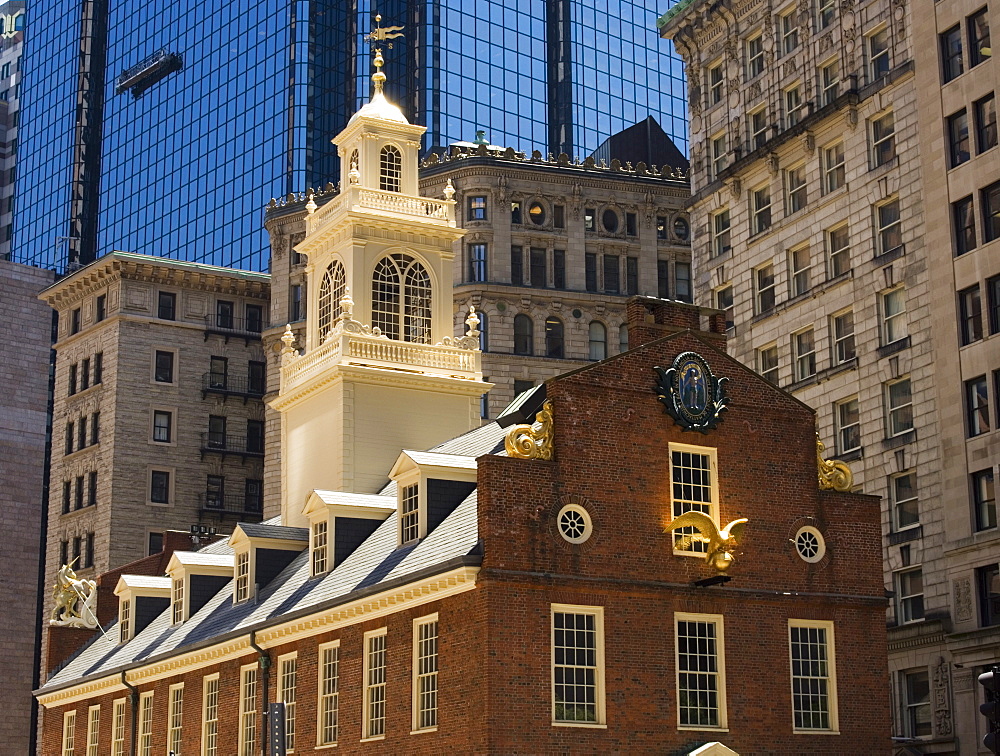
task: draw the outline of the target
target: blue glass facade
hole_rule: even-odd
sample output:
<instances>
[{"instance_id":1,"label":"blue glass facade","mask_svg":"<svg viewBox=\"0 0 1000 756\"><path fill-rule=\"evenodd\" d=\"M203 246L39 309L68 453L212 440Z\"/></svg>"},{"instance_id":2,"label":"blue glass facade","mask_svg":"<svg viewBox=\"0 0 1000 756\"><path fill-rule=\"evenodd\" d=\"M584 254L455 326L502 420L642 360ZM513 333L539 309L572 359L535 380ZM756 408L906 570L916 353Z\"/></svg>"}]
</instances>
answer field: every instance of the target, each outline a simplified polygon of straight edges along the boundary
<instances>
[{"instance_id":1,"label":"blue glass facade","mask_svg":"<svg viewBox=\"0 0 1000 756\"><path fill-rule=\"evenodd\" d=\"M426 149L473 138L479 128L497 145L586 156L613 133L652 114L685 153L687 144L683 75L680 60L655 33L656 11L627 0L489 0L472 4L459 0L294 0L275 4L175 2L151 3L138 0L48 0L33 10L26 40L14 247L15 260L62 270L68 263L87 262L114 249L265 271L269 254L261 210L270 198L335 180L340 168L330 140L368 97L370 54L364 39L376 6L387 25L405 25L405 38L386 51L387 92L413 121L427 125ZM123 73L129 86L118 92Z\"/></svg>"}]
</instances>

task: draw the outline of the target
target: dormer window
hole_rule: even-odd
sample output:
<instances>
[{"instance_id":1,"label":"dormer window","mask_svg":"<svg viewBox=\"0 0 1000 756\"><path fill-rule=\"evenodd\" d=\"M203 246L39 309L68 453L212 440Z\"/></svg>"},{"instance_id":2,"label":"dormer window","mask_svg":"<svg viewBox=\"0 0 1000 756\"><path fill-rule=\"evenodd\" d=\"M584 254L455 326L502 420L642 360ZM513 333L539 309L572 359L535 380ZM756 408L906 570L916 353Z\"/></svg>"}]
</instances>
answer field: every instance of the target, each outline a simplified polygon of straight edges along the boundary
<instances>
[{"instance_id":1,"label":"dormer window","mask_svg":"<svg viewBox=\"0 0 1000 756\"><path fill-rule=\"evenodd\" d=\"M167 577L160 577L124 574L120 576L114 591L119 601L118 623L119 627L119 643L125 644L142 632L154 619L162 614L171 605L171 579Z\"/></svg>"},{"instance_id":2,"label":"dormer window","mask_svg":"<svg viewBox=\"0 0 1000 756\"><path fill-rule=\"evenodd\" d=\"M328 521L322 520L312 523L311 528L311 575L316 576L327 572L328 556Z\"/></svg>"},{"instance_id":3,"label":"dormer window","mask_svg":"<svg viewBox=\"0 0 1000 756\"><path fill-rule=\"evenodd\" d=\"M131 619L131 600L123 600L120 605L119 616L120 643L124 644L131 639L132 620Z\"/></svg>"},{"instance_id":4,"label":"dormer window","mask_svg":"<svg viewBox=\"0 0 1000 756\"><path fill-rule=\"evenodd\" d=\"M379 328L384 335L391 339L420 343L431 343L431 289L430 276L420 262L405 254L395 254L381 259L375 267L372 280L372 325Z\"/></svg>"},{"instance_id":5,"label":"dormer window","mask_svg":"<svg viewBox=\"0 0 1000 756\"><path fill-rule=\"evenodd\" d=\"M383 191L400 192L402 155L394 145L384 145L380 152L380 162L379 189Z\"/></svg>"},{"instance_id":6,"label":"dormer window","mask_svg":"<svg viewBox=\"0 0 1000 756\"><path fill-rule=\"evenodd\" d=\"M238 603L248 600L250 593L250 552L247 550L236 555L235 560L235 577L234 600Z\"/></svg>"},{"instance_id":7,"label":"dormer window","mask_svg":"<svg viewBox=\"0 0 1000 756\"><path fill-rule=\"evenodd\" d=\"M341 307L340 302L344 295L346 287L346 275L344 267L340 261L334 260L325 271L320 285L319 294L318 321L319 336L322 340L331 330L332 324L341 313Z\"/></svg>"},{"instance_id":8,"label":"dormer window","mask_svg":"<svg viewBox=\"0 0 1000 756\"><path fill-rule=\"evenodd\" d=\"M404 450L388 475L397 484L398 546L410 545L426 537L452 513L476 488L477 465L474 458L440 453Z\"/></svg>"},{"instance_id":9,"label":"dormer window","mask_svg":"<svg viewBox=\"0 0 1000 756\"><path fill-rule=\"evenodd\" d=\"M184 576L178 578L174 578L172 582L171 597L171 624L180 624L184 619Z\"/></svg>"},{"instance_id":10,"label":"dormer window","mask_svg":"<svg viewBox=\"0 0 1000 756\"><path fill-rule=\"evenodd\" d=\"M402 487L400 494L400 525L401 543L406 544L419 539L419 485L415 484Z\"/></svg>"}]
</instances>

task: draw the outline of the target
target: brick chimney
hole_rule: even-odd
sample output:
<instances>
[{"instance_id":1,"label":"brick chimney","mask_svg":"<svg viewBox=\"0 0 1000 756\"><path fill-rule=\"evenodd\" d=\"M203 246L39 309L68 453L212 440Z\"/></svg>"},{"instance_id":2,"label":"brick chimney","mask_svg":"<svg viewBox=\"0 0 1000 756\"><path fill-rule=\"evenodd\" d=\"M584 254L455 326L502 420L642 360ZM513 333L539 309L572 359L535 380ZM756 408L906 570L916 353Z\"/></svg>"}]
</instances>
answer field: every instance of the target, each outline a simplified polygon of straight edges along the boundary
<instances>
[{"instance_id":1,"label":"brick chimney","mask_svg":"<svg viewBox=\"0 0 1000 756\"><path fill-rule=\"evenodd\" d=\"M633 349L651 341L685 330L695 331L708 339L719 349L726 351L726 316L724 311L671 300L649 297L635 296L627 299L626 308L628 326L629 348Z\"/></svg>"}]
</instances>

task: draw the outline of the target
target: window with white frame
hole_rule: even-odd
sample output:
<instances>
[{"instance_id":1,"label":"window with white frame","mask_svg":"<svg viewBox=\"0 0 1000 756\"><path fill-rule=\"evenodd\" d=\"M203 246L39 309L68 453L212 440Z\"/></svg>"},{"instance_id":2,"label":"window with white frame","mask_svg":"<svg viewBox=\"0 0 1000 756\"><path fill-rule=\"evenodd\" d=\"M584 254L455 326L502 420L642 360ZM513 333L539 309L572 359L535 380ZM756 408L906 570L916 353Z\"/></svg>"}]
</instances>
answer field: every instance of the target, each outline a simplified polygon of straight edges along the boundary
<instances>
[{"instance_id":1,"label":"window with white frame","mask_svg":"<svg viewBox=\"0 0 1000 756\"><path fill-rule=\"evenodd\" d=\"M880 293L880 313L882 321L881 335L883 346L889 345L904 339L907 335L906 310L905 289L901 287Z\"/></svg>"},{"instance_id":2,"label":"window with white frame","mask_svg":"<svg viewBox=\"0 0 1000 756\"><path fill-rule=\"evenodd\" d=\"M792 297L804 294L811 289L811 255L808 247L801 247L789 251L788 255L789 259L791 293Z\"/></svg>"},{"instance_id":3,"label":"window with white frame","mask_svg":"<svg viewBox=\"0 0 1000 756\"><path fill-rule=\"evenodd\" d=\"M257 711L256 707L258 680L258 669L256 664L241 666L240 685L239 727L238 743L239 756L255 756L258 750L257 743Z\"/></svg>"},{"instance_id":4,"label":"window with white frame","mask_svg":"<svg viewBox=\"0 0 1000 756\"><path fill-rule=\"evenodd\" d=\"M725 168L727 155L727 137L724 131L711 138L712 177L717 177L721 171Z\"/></svg>"},{"instance_id":5,"label":"window with white frame","mask_svg":"<svg viewBox=\"0 0 1000 756\"><path fill-rule=\"evenodd\" d=\"M750 134L751 150L757 149L763 146L767 140L767 116L765 107L762 107L749 114L748 119Z\"/></svg>"},{"instance_id":6,"label":"window with white frame","mask_svg":"<svg viewBox=\"0 0 1000 756\"><path fill-rule=\"evenodd\" d=\"M815 336L813 328L806 328L792 335L792 342L795 366L795 381L807 380L816 374Z\"/></svg>"},{"instance_id":7,"label":"window with white frame","mask_svg":"<svg viewBox=\"0 0 1000 756\"><path fill-rule=\"evenodd\" d=\"M888 73L890 69L890 53L888 31L887 26L867 35L870 81L873 82Z\"/></svg>"},{"instance_id":8,"label":"window with white frame","mask_svg":"<svg viewBox=\"0 0 1000 756\"><path fill-rule=\"evenodd\" d=\"M363 734L365 738L375 738L385 736L386 702L386 627L378 630L365 633L364 638L363 680L364 686Z\"/></svg>"},{"instance_id":9,"label":"window with white frame","mask_svg":"<svg viewBox=\"0 0 1000 756\"><path fill-rule=\"evenodd\" d=\"M431 318L432 296L430 276L422 264L408 255L398 253L384 257L376 264L372 278L372 325L379 328L387 338L419 343L431 343Z\"/></svg>"},{"instance_id":10,"label":"window with white frame","mask_svg":"<svg viewBox=\"0 0 1000 756\"><path fill-rule=\"evenodd\" d=\"M670 459L672 515L675 519L688 511L700 511L718 522L717 451L713 448L669 443ZM698 531L690 527L673 530L674 554L700 555L706 553L706 543L695 541L681 548L681 542Z\"/></svg>"},{"instance_id":11,"label":"window with white frame","mask_svg":"<svg viewBox=\"0 0 1000 756\"><path fill-rule=\"evenodd\" d=\"M727 727L726 708L723 624L723 615L675 613L677 689L678 699L678 725L680 729L723 729Z\"/></svg>"},{"instance_id":12,"label":"window with white frame","mask_svg":"<svg viewBox=\"0 0 1000 756\"><path fill-rule=\"evenodd\" d=\"M552 648L552 724L597 725L605 723L604 651L603 607L553 604L551 608Z\"/></svg>"},{"instance_id":13,"label":"window with white frame","mask_svg":"<svg viewBox=\"0 0 1000 756\"><path fill-rule=\"evenodd\" d=\"M832 192L845 185L846 178L844 145L841 140L823 149L824 191L827 193Z\"/></svg>"},{"instance_id":14,"label":"window with white frame","mask_svg":"<svg viewBox=\"0 0 1000 756\"><path fill-rule=\"evenodd\" d=\"M807 195L806 172L804 164L785 169L786 205L788 215L792 214L804 208L807 202Z\"/></svg>"},{"instance_id":15,"label":"window with white frame","mask_svg":"<svg viewBox=\"0 0 1000 756\"><path fill-rule=\"evenodd\" d=\"M123 644L131 639L131 629L132 625L131 618L131 599L127 599L120 602L119 621L119 642Z\"/></svg>"},{"instance_id":16,"label":"window with white frame","mask_svg":"<svg viewBox=\"0 0 1000 756\"><path fill-rule=\"evenodd\" d=\"M838 728L838 714L836 688L834 634L833 622L826 621L789 619L789 634L794 731L820 731L835 732Z\"/></svg>"},{"instance_id":17,"label":"window with white frame","mask_svg":"<svg viewBox=\"0 0 1000 756\"><path fill-rule=\"evenodd\" d=\"M138 752L139 756L152 756L153 750L153 692L147 692L140 695L138 718Z\"/></svg>"},{"instance_id":18,"label":"window with white frame","mask_svg":"<svg viewBox=\"0 0 1000 756\"><path fill-rule=\"evenodd\" d=\"M219 751L218 746L219 689L219 674L214 674L203 678L202 732L202 756L218 756Z\"/></svg>"},{"instance_id":19,"label":"window with white frame","mask_svg":"<svg viewBox=\"0 0 1000 756\"><path fill-rule=\"evenodd\" d=\"M318 327L320 340L324 338L330 331L333 323L341 314L341 302L346 291L346 273L343 264L337 260L333 260L324 273L319 290L318 315Z\"/></svg>"},{"instance_id":20,"label":"window with white frame","mask_svg":"<svg viewBox=\"0 0 1000 756\"><path fill-rule=\"evenodd\" d=\"M438 621L437 614L414 620L413 631L413 716L412 727L413 731L436 728L438 721Z\"/></svg>"},{"instance_id":21,"label":"window with white frame","mask_svg":"<svg viewBox=\"0 0 1000 756\"><path fill-rule=\"evenodd\" d=\"M774 310L775 302L775 276L773 263L769 263L755 269L754 273L755 295L756 313L761 314L769 313Z\"/></svg>"},{"instance_id":22,"label":"window with white frame","mask_svg":"<svg viewBox=\"0 0 1000 756\"><path fill-rule=\"evenodd\" d=\"M722 101L723 94L724 80L723 64L721 61L709 66L707 79L708 84L709 107L714 106Z\"/></svg>"},{"instance_id":23,"label":"window with white frame","mask_svg":"<svg viewBox=\"0 0 1000 756\"><path fill-rule=\"evenodd\" d=\"M250 596L250 551L247 549L235 555L235 577L234 600L236 604L247 600Z\"/></svg>"},{"instance_id":24,"label":"window with white frame","mask_svg":"<svg viewBox=\"0 0 1000 756\"><path fill-rule=\"evenodd\" d=\"M167 743L168 751L180 755L183 730L183 710L184 684L170 685L168 693L167 734Z\"/></svg>"},{"instance_id":25,"label":"window with white frame","mask_svg":"<svg viewBox=\"0 0 1000 756\"><path fill-rule=\"evenodd\" d=\"M913 420L911 386L909 377L883 383L886 412L887 437L892 437L907 433L913 429Z\"/></svg>"},{"instance_id":26,"label":"window with white frame","mask_svg":"<svg viewBox=\"0 0 1000 756\"><path fill-rule=\"evenodd\" d=\"M775 385L778 385L778 350L777 345L773 344L758 349L756 354L757 360L757 371L760 376Z\"/></svg>"},{"instance_id":27,"label":"window with white frame","mask_svg":"<svg viewBox=\"0 0 1000 756\"><path fill-rule=\"evenodd\" d=\"M89 706L88 713L87 744L86 756L100 756L100 742L99 737L101 705Z\"/></svg>"},{"instance_id":28,"label":"window with white frame","mask_svg":"<svg viewBox=\"0 0 1000 756\"><path fill-rule=\"evenodd\" d=\"M823 105L828 105L834 102L838 94L840 79L840 72L839 59L833 59L820 67L821 89L821 101Z\"/></svg>"},{"instance_id":29,"label":"window with white frame","mask_svg":"<svg viewBox=\"0 0 1000 756\"><path fill-rule=\"evenodd\" d=\"M75 752L75 740L76 714L76 710L69 710L64 713L62 743L62 756L74 756Z\"/></svg>"},{"instance_id":30,"label":"window with white frame","mask_svg":"<svg viewBox=\"0 0 1000 756\"><path fill-rule=\"evenodd\" d=\"M747 39L745 43L746 63L746 77L748 80L754 78L762 73L764 69L764 55L763 38L762 34L759 34Z\"/></svg>"},{"instance_id":31,"label":"window with white frame","mask_svg":"<svg viewBox=\"0 0 1000 756\"><path fill-rule=\"evenodd\" d=\"M319 666L317 744L320 745L332 745L338 742L339 733L339 641L319 646Z\"/></svg>"},{"instance_id":32,"label":"window with white frame","mask_svg":"<svg viewBox=\"0 0 1000 756\"><path fill-rule=\"evenodd\" d=\"M836 0L819 0L818 11L818 29L826 29L832 22L835 16L836 8Z\"/></svg>"},{"instance_id":33,"label":"window with white frame","mask_svg":"<svg viewBox=\"0 0 1000 756\"><path fill-rule=\"evenodd\" d=\"M750 196L752 220L751 227L751 235L761 233L769 229L771 225L771 197L769 184L766 183L751 190Z\"/></svg>"},{"instance_id":34,"label":"window with white frame","mask_svg":"<svg viewBox=\"0 0 1000 756\"><path fill-rule=\"evenodd\" d=\"M728 208L723 208L712 215L712 251L714 256L718 256L726 253L731 250L731 237L730 214Z\"/></svg>"},{"instance_id":35,"label":"window with white frame","mask_svg":"<svg viewBox=\"0 0 1000 756\"><path fill-rule=\"evenodd\" d=\"M293 653L278 658L278 689L277 698L278 702L284 703L285 713L286 750L291 751L295 749L296 721L297 655Z\"/></svg>"},{"instance_id":36,"label":"window with white frame","mask_svg":"<svg viewBox=\"0 0 1000 756\"><path fill-rule=\"evenodd\" d=\"M853 310L849 309L832 315L830 321L833 344L833 358L834 364L842 364L856 358L855 331Z\"/></svg>"},{"instance_id":37,"label":"window with white frame","mask_svg":"<svg viewBox=\"0 0 1000 756\"><path fill-rule=\"evenodd\" d=\"M779 16L778 31L780 36L781 52L782 55L787 55L797 49L799 42L799 29L797 19L797 10L793 7L791 10Z\"/></svg>"},{"instance_id":38,"label":"window with white frame","mask_svg":"<svg viewBox=\"0 0 1000 756\"><path fill-rule=\"evenodd\" d=\"M902 246L901 222L899 199L894 199L876 206L876 218L878 241L878 254L884 254L894 251Z\"/></svg>"},{"instance_id":39,"label":"window with white frame","mask_svg":"<svg viewBox=\"0 0 1000 756\"><path fill-rule=\"evenodd\" d=\"M172 580L171 587L171 624L177 624L183 622L184 618L185 593L184 578L181 576Z\"/></svg>"},{"instance_id":40,"label":"window with white frame","mask_svg":"<svg viewBox=\"0 0 1000 756\"><path fill-rule=\"evenodd\" d=\"M915 670L909 670L901 673L901 680L904 735L908 737L918 738L932 735L931 695L929 676L926 668Z\"/></svg>"},{"instance_id":41,"label":"window with white frame","mask_svg":"<svg viewBox=\"0 0 1000 756\"><path fill-rule=\"evenodd\" d=\"M871 167L875 168L888 163L895 157L895 140L894 113L890 111L868 121L870 125L869 133L871 149Z\"/></svg>"},{"instance_id":42,"label":"window with white frame","mask_svg":"<svg viewBox=\"0 0 1000 756\"><path fill-rule=\"evenodd\" d=\"M797 83L784 91L784 101L786 121L786 127L790 128L795 125L801 120L802 116L803 103L801 93L801 85Z\"/></svg>"},{"instance_id":43,"label":"window with white frame","mask_svg":"<svg viewBox=\"0 0 1000 756\"><path fill-rule=\"evenodd\" d=\"M922 620L924 616L923 591L922 570L918 568L896 572L897 614L897 620L902 624Z\"/></svg>"},{"instance_id":44,"label":"window with white frame","mask_svg":"<svg viewBox=\"0 0 1000 756\"><path fill-rule=\"evenodd\" d=\"M835 403L837 429L838 453L845 454L859 450L861 445L859 402L857 396Z\"/></svg>"},{"instance_id":45,"label":"window with white frame","mask_svg":"<svg viewBox=\"0 0 1000 756\"><path fill-rule=\"evenodd\" d=\"M893 513L894 529L899 530L919 524L918 496L917 492L916 473L912 471L908 471L891 476L889 480L890 495Z\"/></svg>"},{"instance_id":46,"label":"window with white frame","mask_svg":"<svg viewBox=\"0 0 1000 756\"><path fill-rule=\"evenodd\" d=\"M126 721L126 698L114 699L113 705L113 709L111 735L111 756L124 756L125 752Z\"/></svg>"},{"instance_id":47,"label":"window with white frame","mask_svg":"<svg viewBox=\"0 0 1000 756\"><path fill-rule=\"evenodd\" d=\"M321 575L327 571L328 558L328 523L325 519L311 523L311 572L312 576Z\"/></svg>"},{"instance_id":48,"label":"window with white frame","mask_svg":"<svg viewBox=\"0 0 1000 756\"><path fill-rule=\"evenodd\" d=\"M384 145L380 152L379 188L383 191L399 192L402 172L402 157L400 151L394 145Z\"/></svg>"},{"instance_id":49,"label":"window with white frame","mask_svg":"<svg viewBox=\"0 0 1000 756\"><path fill-rule=\"evenodd\" d=\"M404 544L416 541L419 537L419 484L405 486L400 489L400 514L399 518L400 528L400 542Z\"/></svg>"}]
</instances>

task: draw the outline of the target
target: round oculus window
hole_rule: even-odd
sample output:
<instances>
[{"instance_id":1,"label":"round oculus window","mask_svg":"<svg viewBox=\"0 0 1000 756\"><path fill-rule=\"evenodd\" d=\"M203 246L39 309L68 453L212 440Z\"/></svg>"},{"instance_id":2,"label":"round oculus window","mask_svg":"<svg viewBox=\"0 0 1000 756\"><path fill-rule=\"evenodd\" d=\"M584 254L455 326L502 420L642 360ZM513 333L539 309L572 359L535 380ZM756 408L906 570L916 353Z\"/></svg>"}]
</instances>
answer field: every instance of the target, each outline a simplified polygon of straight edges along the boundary
<instances>
[{"instance_id":1,"label":"round oculus window","mask_svg":"<svg viewBox=\"0 0 1000 756\"><path fill-rule=\"evenodd\" d=\"M613 209L606 209L602 215L602 223L606 231L610 233L614 233L618 231L619 225L619 216Z\"/></svg>"},{"instance_id":2,"label":"round oculus window","mask_svg":"<svg viewBox=\"0 0 1000 756\"><path fill-rule=\"evenodd\" d=\"M678 217L673 222L673 232L676 237L681 240L687 240L690 232L688 221L682 217Z\"/></svg>"},{"instance_id":3,"label":"round oculus window","mask_svg":"<svg viewBox=\"0 0 1000 756\"><path fill-rule=\"evenodd\" d=\"M588 540L592 533L593 528L589 513L581 506L574 504L566 504L559 512L557 516L557 525L561 536L570 543L580 544Z\"/></svg>"},{"instance_id":4,"label":"round oculus window","mask_svg":"<svg viewBox=\"0 0 1000 756\"><path fill-rule=\"evenodd\" d=\"M528 216L535 225L542 225L545 223L546 215L544 207L539 202L533 202L528 209Z\"/></svg>"},{"instance_id":5,"label":"round oculus window","mask_svg":"<svg viewBox=\"0 0 1000 756\"><path fill-rule=\"evenodd\" d=\"M795 548L800 558L809 563L816 563L822 560L825 555L825 540L821 532L816 528L809 526L804 526L798 530L794 539Z\"/></svg>"}]
</instances>

